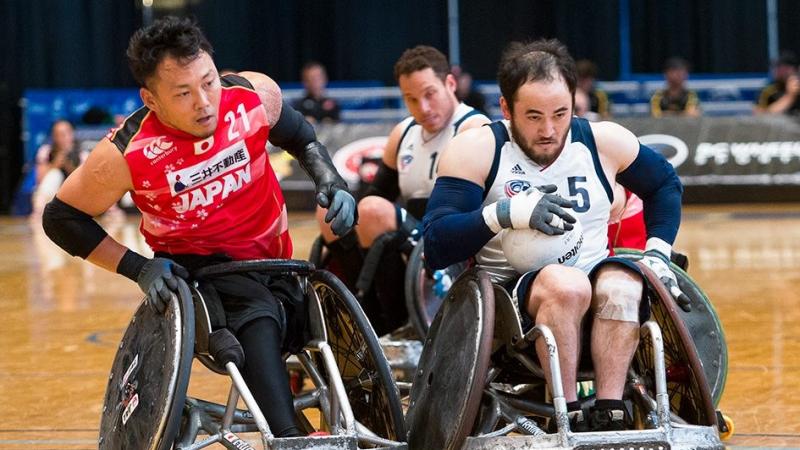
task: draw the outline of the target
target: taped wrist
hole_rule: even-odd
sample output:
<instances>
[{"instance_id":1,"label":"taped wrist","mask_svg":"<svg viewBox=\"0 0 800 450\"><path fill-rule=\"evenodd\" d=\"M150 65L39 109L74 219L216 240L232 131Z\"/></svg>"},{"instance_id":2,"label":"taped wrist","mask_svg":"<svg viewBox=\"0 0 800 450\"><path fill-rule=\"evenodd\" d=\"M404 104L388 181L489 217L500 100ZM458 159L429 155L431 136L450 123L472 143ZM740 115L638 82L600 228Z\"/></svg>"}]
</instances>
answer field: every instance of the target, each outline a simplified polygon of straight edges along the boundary
<instances>
[{"instance_id":1,"label":"taped wrist","mask_svg":"<svg viewBox=\"0 0 800 450\"><path fill-rule=\"evenodd\" d=\"M121 259L116 269L116 272L126 277L135 282L138 282L138 277L143 267L149 259L147 258L129 249L128 249Z\"/></svg>"},{"instance_id":2,"label":"taped wrist","mask_svg":"<svg viewBox=\"0 0 800 450\"><path fill-rule=\"evenodd\" d=\"M484 221L489 229L496 234L500 232L503 228L499 216L502 215L506 217L510 217L510 212L508 212L510 205L507 199L504 199L486 206L482 210L482 214Z\"/></svg>"},{"instance_id":3,"label":"taped wrist","mask_svg":"<svg viewBox=\"0 0 800 450\"><path fill-rule=\"evenodd\" d=\"M669 264L672 246L664 240L654 237L652 237L647 240L645 248L645 254L654 254Z\"/></svg>"},{"instance_id":4,"label":"taped wrist","mask_svg":"<svg viewBox=\"0 0 800 450\"><path fill-rule=\"evenodd\" d=\"M44 208L42 220L42 226L47 236L61 248L71 255L80 257L84 259L103 241L107 235L106 231L88 214L54 197Z\"/></svg>"}]
</instances>

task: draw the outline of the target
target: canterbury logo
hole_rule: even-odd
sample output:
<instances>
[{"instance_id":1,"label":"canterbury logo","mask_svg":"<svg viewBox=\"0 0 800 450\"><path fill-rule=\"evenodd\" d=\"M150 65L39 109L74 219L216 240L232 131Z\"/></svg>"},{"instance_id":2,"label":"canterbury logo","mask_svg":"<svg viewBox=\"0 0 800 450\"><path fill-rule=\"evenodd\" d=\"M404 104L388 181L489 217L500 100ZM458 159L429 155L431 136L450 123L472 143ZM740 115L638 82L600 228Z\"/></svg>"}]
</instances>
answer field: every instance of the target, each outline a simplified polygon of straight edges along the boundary
<instances>
[{"instance_id":1,"label":"canterbury logo","mask_svg":"<svg viewBox=\"0 0 800 450\"><path fill-rule=\"evenodd\" d=\"M145 155L148 159L154 159L168 150L172 148L173 144L171 141L166 141L166 136L159 136L152 140L148 144L143 151Z\"/></svg>"}]
</instances>

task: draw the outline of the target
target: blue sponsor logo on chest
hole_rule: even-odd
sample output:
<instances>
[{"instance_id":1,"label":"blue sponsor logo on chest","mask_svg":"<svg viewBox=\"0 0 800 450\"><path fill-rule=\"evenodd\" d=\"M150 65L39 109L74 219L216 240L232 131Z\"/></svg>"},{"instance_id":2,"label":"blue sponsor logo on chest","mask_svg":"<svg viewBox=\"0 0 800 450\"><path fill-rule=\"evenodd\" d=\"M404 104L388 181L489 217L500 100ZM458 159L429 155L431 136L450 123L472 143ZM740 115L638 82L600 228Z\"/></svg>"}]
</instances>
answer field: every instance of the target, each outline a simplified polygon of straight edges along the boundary
<instances>
[{"instance_id":1,"label":"blue sponsor logo on chest","mask_svg":"<svg viewBox=\"0 0 800 450\"><path fill-rule=\"evenodd\" d=\"M504 190L507 197L511 197L530 188L531 184L527 181L521 180L511 180L507 182L506 181Z\"/></svg>"},{"instance_id":2,"label":"blue sponsor logo on chest","mask_svg":"<svg viewBox=\"0 0 800 450\"><path fill-rule=\"evenodd\" d=\"M415 156L407 154L405 155L401 155L400 160L400 166L401 170L404 169L409 166L412 162Z\"/></svg>"}]
</instances>

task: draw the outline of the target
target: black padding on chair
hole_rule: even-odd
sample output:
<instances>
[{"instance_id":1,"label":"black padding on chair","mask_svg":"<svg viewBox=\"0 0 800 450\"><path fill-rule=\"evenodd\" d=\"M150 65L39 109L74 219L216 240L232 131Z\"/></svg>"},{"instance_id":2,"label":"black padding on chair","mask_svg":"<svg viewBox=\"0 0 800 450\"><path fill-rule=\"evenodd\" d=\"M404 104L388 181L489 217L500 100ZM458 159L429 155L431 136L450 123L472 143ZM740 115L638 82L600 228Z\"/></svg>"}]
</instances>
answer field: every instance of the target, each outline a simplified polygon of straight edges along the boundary
<instances>
[{"instance_id":1,"label":"black padding on chair","mask_svg":"<svg viewBox=\"0 0 800 450\"><path fill-rule=\"evenodd\" d=\"M214 358L219 365L224 366L229 362L233 362L240 370L244 364L244 353L241 345L234 335L227 329L220 329L211 333L209 337L209 352Z\"/></svg>"},{"instance_id":2,"label":"black padding on chair","mask_svg":"<svg viewBox=\"0 0 800 450\"><path fill-rule=\"evenodd\" d=\"M281 275L290 274L307 275L315 270L314 264L307 261L287 259L263 259L259 260L234 261L221 263L201 268L192 274L197 278L202 278L214 275L247 272L259 272L271 275Z\"/></svg>"},{"instance_id":3,"label":"black padding on chair","mask_svg":"<svg viewBox=\"0 0 800 450\"><path fill-rule=\"evenodd\" d=\"M472 430L480 405L489 365L495 317L493 289L488 277L484 271L474 268L463 273L449 291L429 330L414 380L410 397L410 404L406 418L409 449L459 449Z\"/></svg>"}]
</instances>

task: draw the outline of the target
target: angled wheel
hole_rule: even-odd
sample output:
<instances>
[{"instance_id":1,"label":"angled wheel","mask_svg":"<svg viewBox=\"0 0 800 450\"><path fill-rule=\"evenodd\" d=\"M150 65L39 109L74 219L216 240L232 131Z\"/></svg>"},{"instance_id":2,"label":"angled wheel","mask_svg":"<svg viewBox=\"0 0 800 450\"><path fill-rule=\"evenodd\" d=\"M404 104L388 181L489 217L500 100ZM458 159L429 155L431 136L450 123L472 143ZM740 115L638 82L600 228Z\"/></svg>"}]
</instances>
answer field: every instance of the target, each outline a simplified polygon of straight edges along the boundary
<instances>
[{"instance_id":1,"label":"angled wheel","mask_svg":"<svg viewBox=\"0 0 800 450\"><path fill-rule=\"evenodd\" d=\"M697 425L717 426L717 419L711 392L702 363L690 334L678 312L679 308L667 290L652 271L640 265L653 292L651 299L652 320L656 321L661 329L663 337L667 386L671 411L686 422ZM632 363L632 370L644 379L651 396L655 399L654 379L655 381L651 337L642 338Z\"/></svg>"},{"instance_id":2,"label":"angled wheel","mask_svg":"<svg viewBox=\"0 0 800 450\"><path fill-rule=\"evenodd\" d=\"M481 403L489 365L495 316L493 290L487 274L476 267L462 274L450 289L429 330L413 382L407 419L409 449L460 449L473 427Z\"/></svg>"},{"instance_id":3,"label":"angled wheel","mask_svg":"<svg viewBox=\"0 0 800 450\"><path fill-rule=\"evenodd\" d=\"M675 318L680 320L688 332L695 347L711 392L713 404L717 406L722 396L726 382L728 366L728 351L724 331L718 316L710 300L702 290L686 272L675 264L670 264L670 268L676 276L680 288L691 300L691 311L687 312L679 308L675 311ZM638 260L642 255L640 251L627 249L614 249L617 256ZM664 311L654 311L654 319L659 320L658 316L664 316ZM664 328L660 320L659 325Z\"/></svg>"},{"instance_id":4,"label":"angled wheel","mask_svg":"<svg viewBox=\"0 0 800 450\"><path fill-rule=\"evenodd\" d=\"M143 302L135 312L121 341L113 363L106 391L100 427L99 449L141 449L166 450L171 448L179 429L191 368L194 345L195 326L191 294L187 285L180 279L179 284L179 295L175 297L163 315L155 312Z\"/></svg>"},{"instance_id":5,"label":"angled wheel","mask_svg":"<svg viewBox=\"0 0 800 450\"><path fill-rule=\"evenodd\" d=\"M443 270L437 271L432 275L425 270L424 263L424 241L421 239L410 253L406 270L404 286L405 292L405 301L411 322L419 336L426 336L432 322L444 299L448 289L452 283L468 266L466 262L458 263L450 266Z\"/></svg>"},{"instance_id":6,"label":"angled wheel","mask_svg":"<svg viewBox=\"0 0 800 450\"><path fill-rule=\"evenodd\" d=\"M311 274L309 280L320 301L327 332L328 342L335 356L355 418L380 437L397 441L405 441L405 427L398 389L391 375L389 365L382 351L375 333L354 296L349 292L341 281L328 271L318 270ZM320 370L324 370L324 365L319 361Z\"/></svg>"}]
</instances>

